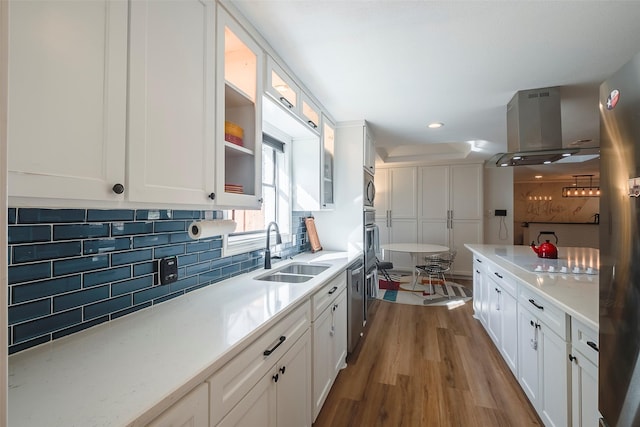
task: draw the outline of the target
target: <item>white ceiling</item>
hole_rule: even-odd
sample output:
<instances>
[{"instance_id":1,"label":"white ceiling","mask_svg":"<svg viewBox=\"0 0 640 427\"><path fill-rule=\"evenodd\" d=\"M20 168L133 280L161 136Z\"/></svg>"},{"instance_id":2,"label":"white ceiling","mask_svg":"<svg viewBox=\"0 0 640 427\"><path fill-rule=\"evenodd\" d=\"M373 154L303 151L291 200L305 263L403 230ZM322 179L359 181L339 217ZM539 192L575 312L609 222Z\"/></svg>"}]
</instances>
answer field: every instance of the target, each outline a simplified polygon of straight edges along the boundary
<instances>
[{"instance_id":1,"label":"white ceiling","mask_svg":"<svg viewBox=\"0 0 640 427\"><path fill-rule=\"evenodd\" d=\"M640 1L412 1L396 0L374 1L296 0L231 0L281 57L287 65L338 122L365 119L371 124L379 154L437 160L485 160L495 153L506 151L506 105L517 90L561 86L563 139L565 144L580 139L599 140L598 85L640 50ZM441 122L446 125L440 129L427 129L429 122ZM470 141L476 141L476 152L463 148Z\"/></svg>"}]
</instances>

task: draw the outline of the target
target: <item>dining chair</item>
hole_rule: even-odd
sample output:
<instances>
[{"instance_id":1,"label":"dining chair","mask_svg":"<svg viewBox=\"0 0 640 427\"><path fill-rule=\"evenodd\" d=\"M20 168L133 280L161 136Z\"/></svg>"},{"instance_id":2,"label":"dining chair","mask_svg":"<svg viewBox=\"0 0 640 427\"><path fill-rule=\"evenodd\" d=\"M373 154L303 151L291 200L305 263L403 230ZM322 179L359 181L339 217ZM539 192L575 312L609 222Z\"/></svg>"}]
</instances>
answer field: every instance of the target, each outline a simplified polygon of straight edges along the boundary
<instances>
[{"instance_id":1,"label":"dining chair","mask_svg":"<svg viewBox=\"0 0 640 427\"><path fill-rule=\"evenodd\" d=\"M393 264L392 262L384 261L380 261L376 256L375 261L376 259L376 265L378 272L380 272L388 282L392 282L392 280L387 270L389 270L393 269Z\"/></svg>"},{"instance_id":2,"label":"dining chair","mask_svg":"<svg viewBox=\"0 0 640 427\"><path fill-rule=\"evenodd\" d=\"M429 295L437 294L436 293L434 285L434 280L441 280L442 282L443 289L446 293L448 298L452 298L449 292L445 290L446 282L445 273L449 272L451 276L451 268L457 254L457 250L455 248L447 252L425 256L425 264L416 266L417 274L413 287L414 291L417 284L420 280L420 276L426 276L428 280L430 289Z\"/></svg>"}]
</instances>

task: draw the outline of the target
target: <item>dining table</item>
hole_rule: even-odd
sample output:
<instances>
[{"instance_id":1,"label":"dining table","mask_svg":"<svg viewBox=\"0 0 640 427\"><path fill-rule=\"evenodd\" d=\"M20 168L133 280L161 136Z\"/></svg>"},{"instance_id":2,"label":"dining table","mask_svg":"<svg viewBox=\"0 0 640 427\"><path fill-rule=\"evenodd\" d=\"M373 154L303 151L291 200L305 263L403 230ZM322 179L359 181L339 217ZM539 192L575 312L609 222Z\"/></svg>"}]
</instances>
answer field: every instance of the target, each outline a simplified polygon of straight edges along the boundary
<instances>
[{"instance_id":1,"label":"dining table","mask_svg":"<svg viewBox=\"0 0 640 427\"><path fill-rule=\"evenodd\" d=\"M381 244L380 247L384 259L385 251L409 253L412 259L413 268L412 269L412 284L415 285L416 277L416 267L418 264L418 256L427 254L431 255L441 253L449 252L450 248L446 246L426 243L390 243L386 244Z\"/></svg>"}]
</instances>

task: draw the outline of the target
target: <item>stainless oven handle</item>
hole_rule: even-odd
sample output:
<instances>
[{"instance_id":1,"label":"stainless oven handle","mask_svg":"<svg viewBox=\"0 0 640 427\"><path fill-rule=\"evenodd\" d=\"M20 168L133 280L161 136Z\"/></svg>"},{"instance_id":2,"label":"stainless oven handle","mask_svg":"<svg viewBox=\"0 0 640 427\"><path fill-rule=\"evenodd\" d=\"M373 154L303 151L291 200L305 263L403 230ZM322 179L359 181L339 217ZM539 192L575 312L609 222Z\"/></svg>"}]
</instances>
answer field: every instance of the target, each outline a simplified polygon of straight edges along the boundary
<instances>
[{"instance_id":1,"label":"stainless oven handle","mask_svg":"<svg viewBox=\"0 0 640 427\"><path fill-rule=\"evenodd\" d=\"M372 269L370 273L366 275L365 280L368 280L372 278L373 276L374 278L375 272L375 268L373 271Z\"/></svg>"}]
</instances>

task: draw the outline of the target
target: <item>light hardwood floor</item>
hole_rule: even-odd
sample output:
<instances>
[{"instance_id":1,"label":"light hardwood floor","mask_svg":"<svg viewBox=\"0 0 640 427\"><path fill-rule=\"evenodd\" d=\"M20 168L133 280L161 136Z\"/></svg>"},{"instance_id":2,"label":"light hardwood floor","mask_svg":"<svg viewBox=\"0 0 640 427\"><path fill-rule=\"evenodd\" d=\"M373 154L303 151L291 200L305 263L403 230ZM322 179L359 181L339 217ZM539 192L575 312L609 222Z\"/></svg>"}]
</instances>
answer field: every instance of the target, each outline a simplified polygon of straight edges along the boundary
<instances>
[{"instance_id":1,"label":"light hardwood floor","mask_svg":"<svg viewBox=\"0 0 640 427\"><path fill-rule=\"evenodd\" d=\"M372 320L367 327L365 339L348 359L348 366L341 371L313 427L366 426L405 426L409 427L436 426L486 427L507 426L539 426L543 425L512 374L479 322L472 317L472 302L450 311L445 307L424 307L376 301Z\"/></svg>"}]
</instances>

